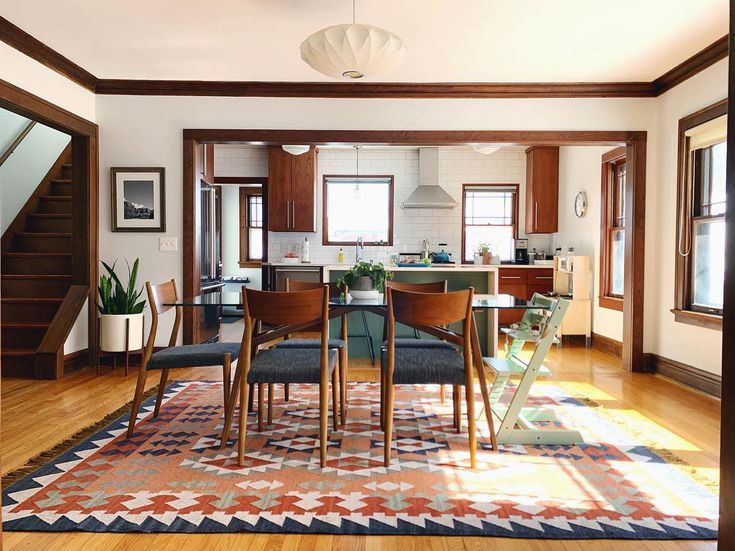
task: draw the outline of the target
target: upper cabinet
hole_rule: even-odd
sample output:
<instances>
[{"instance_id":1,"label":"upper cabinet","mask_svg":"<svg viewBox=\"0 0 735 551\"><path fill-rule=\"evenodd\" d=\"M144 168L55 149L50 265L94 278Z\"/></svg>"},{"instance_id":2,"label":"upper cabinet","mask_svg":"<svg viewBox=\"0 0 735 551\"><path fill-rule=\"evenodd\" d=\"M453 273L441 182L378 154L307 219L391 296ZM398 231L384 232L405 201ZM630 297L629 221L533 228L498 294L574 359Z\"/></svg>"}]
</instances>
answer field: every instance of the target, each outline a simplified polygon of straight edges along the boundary
<instances>
[{"instance_id":1,"label":"upper cabinet","mask_svg":"<svg viewBox=\"0 0 735 551\"><path fill-rule=\"evenodd\" d=\"M317 202L316 169L317 149L311 148L308 152L301 155L293 155L284 151L280 146L270 146L268 150L268 227L269 231L290 232L316 232L316 206Z\"/></svg>"},{"instance_id":2,"label":"upper cabinet","mask_svg":"<svg viewBox=\"0 0 735 551\"><path fill-rule=\"evenodd\" d=\"M200 164L200 173L201 179L210 184L214 183L214 144L200 144L201 163Z\"/></svg>"},{"instance_id":3,"label":"upper cabinet","mask_svg":"<svg viewBox=\"0 0 735 551\"><path fill-rule=\"evenodd\" d=\"M526 178L526 212L525 221L527 234L546 233L553 233L558 231L558 197L559 175L559 146L535 146L527 149Z\"/></svg>"}]
</instances>

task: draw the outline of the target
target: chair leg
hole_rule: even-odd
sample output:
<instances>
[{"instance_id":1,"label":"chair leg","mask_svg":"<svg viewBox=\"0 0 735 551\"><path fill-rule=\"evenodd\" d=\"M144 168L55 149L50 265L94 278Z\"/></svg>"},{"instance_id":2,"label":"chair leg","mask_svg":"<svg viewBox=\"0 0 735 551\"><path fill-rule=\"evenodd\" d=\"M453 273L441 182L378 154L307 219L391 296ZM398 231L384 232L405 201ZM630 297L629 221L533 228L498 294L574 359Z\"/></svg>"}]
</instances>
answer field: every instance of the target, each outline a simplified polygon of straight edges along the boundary
<instances>
[{"instance_id":1,"label":"chair leg","mask_svg":"<svg viewBox=\"0 0 735 551\"><path fill-rule=\"evenodd\" d=\"M454 403L455 409L456 427L457 433L461 433L462 426L461 415L461 385L454 385Z\"/></svg>"},{"instance_id":2,"label":"chair leg","mask_svg":"<svg viewBox=\"0 0 735 551\"><path fill-rule=\"evenodd\" d=\"M289 383L285 383L284 386L284 400L285 402L289 402L290 397L290 393L289 392L290 388Z\"/></svg>"},{"instance_id":3,"label":"chair leg","mask_svg":"<svg viewBox=\"0 0 735 551\"><path fill-rule=\"evenodd\" d=\"M255 388L255 384L250 384L249 393L249 400L247 404L247 412L250 413L254 411Z\"/></svg>"},{"instance_id":4,"label":"chair leg","mask_svg":"<svg viewBox=\"0 0 735 551\"><path fill-rule=\"evenodd\" d=\"M440 403L443 404L445 403L446 397L445 385L441 384L443 385L440 385Z\"/></svg>"},{"instance_id":5,"label":"chair leg","mask_svg":"<svg viewBox=\"0 0 735 551\"><path fill-rule=\"evenodd\" d=\"M137 419L139 409L142 401L142 397L144 392L147 375L147 371L145 366L140 366L136 386L133 402L131 409L129 423L126 437L131 438L134 433L134 430Z\"/></svg>"},{"instance_id":6,"label":"chair leg","mask_svg":"<svg viewBox=\"0 0 735 551\"><path fill-rule=\"evenodd\" d=\"M380 426L381 430L385 431L385 414L386 392L385 371L385 367L383 363L382 354L381 354L380 377L380 408L379 412L380 420Z\"/></svg>"},{"instance_id":7,"label":"chair leg","mask_svg":"<svg viewBox=\"0 0 735 551\"><path fill-rule=\"evenodd\" d=\"M242 376L242 370L239 366L235 371L234 380L232 384L238 390L239 394L230 397L226 403L225 412L224 423L222 431L220 447L221 450L225 448L228 441L234 414L234 410L239 398L242 398L243 395L241 384L245 384ZM247 413L243 413L243 408L247 412L245 408L247 401L242 401L242 399L240 401L240 419L243 423L243 417L247 419ZM247 398L247 393L244 394Z\"/></svg>"},{"instance_id":8,"label":"chair leg","mask_svg":"<svg viewBox=\"0 0 735 551\"><path fill-rule=\"evenodd\" d=\"M162 369L161 374L154 411L153 414L153 418L157 418L159 414L162 401L167 381L169 369Z\"/></svg>"},{"instance_id":9,"label":"chair leg","mask_svg":"<svg viewBox=\"0 0 735 551\"><path fill-rule=\"evenodd\" d=\"M229 399L231 388L231 356L228 352L223 359L223 391L224 399L223 404L226 411L227 408L227 403Z\"/></svg>"},{"instance_id":10,"label":"chair leg","mask_svg":"<svg viewBox=\"0 0 735 551\"><path fill-rule=\"evenodd\" d=\"M386 468L390 466L391 456L393 421L394 397L394 385L392 381L386 380L385 388L386 400L384 416L385 416L384 422L385 426L384 435L384 465Z\"/></svg>"},{"instance_id":11,"label":"chair leg","mask_svg":"<svg viewBox=\"0 0 735 551\"><path fill-rule=\"evenodd\" d=\"M271 425L273 421L273 400L274 384L268 384L267 387L267 425Z\"/></svg>"},{"instance_id":12,"label":"chair leg","mask_svg":"<svg viewBox=\"0 0 735 551\"><path fill-rule=\"evenodd\" d=\"M319 429L320 447L320 465L322 468L326 467L327 445L328 412L328 402L329 398L328 393L328 380L325 374L319 386L319 397L320 419Z\"/></svg>"},{"instance_id":13,"label":"chair leg","mask_svg":"<svg viewBox=\"0 0 735 551\"><path fill-rule=\"evenodd\" d=\"M474 385L472 380L468 380L467 384L465 388L467 407L468 431L470 454L471 468L476 469L476 449L477 445L476 426L475 412L474 389Z\"/></svg>"},{"instance_id":14,"label":"chair leg","mask_svg":"<svg viewBox=\"0 0 735 551\"><path fill-rule=\"evenodd\" d=\"M335 368L332 374L331 382L332 398L332 416L333 420L332 427L333 431L337 431L339 427L339 416L338 407L340 390L339 385L339 378L338 369Z\"/></svg>"},{"instance_id":15,"label":"chair leg","mask_svg":"<svg viewBox=\"0 0 735 551\"><path fill-rule=\"evenodd\" d=\"M258 419L258 432L263 432L264 404L265 384L260 383L258 386L258 413L257 411Z\"/></svg>"},{"instance_id":16,"label":"chair leg","mask_svg":"<svg viewBox=\"0 0 735 551\"><path fill-rule=\"evenodd\" d=\"M346 423L346 413L347 393L346 389L347 379L347 365L348 359L347 350L344 346L339 349L339 365L340 401L341 425L344 427Z\"/></svg>"},{"instance_id":17,"label":"chair leg","mask_svg":"<svg viewBox=\"0 0 735 551\"><path fill-rule=\"evenodd\" d=\"M240 414L238 436L238 466L244 466L244 462L246 438L246 432L248 412L246 405L248 402L250 391L252 389L252 385L248 385L244 377L239 381ZM233 402L236 401L233 397Z\"/></svg>"}]
</instances>

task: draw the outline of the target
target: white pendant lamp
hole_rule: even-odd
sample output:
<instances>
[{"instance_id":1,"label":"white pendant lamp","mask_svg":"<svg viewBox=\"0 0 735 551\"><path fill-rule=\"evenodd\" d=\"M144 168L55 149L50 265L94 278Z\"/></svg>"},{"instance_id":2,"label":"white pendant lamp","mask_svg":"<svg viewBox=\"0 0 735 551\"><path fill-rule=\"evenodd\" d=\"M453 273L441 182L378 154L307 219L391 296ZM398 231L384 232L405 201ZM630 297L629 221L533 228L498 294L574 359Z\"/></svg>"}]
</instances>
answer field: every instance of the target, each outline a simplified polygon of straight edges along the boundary
<instances>
[{"instance_id":1,"label":"white pendant lamp","mask_svg":"<svg viewBox=\"0 0 735 551\"><path fill-rule=\"evenodd\" d=\"M327 27L312 34L301 44L301 58L314 69L328 76L343 79L359 79L366 76L371 77L394 69L403 63L405 56L405 47L402 39L390 31L370 25L355 24L355 0L353 0L353 24L343 24Z\"/></svg>"},{"instance_id":2,"label":"white pendant lamp","mask_svg":"<svg viewBox=\"0 0 735 551\"><path fill-rule=\"evenodd\" d=\"M501 147L491 145L483 144L472 145L472 149L476 152L483 155L489 155L498 151Z\"/></svg>"},{"instance_id":3,"label":"white pendant lamp","mask_svg":"<svg viewBox=\"0 0 735 551\"><path fill-rule=\"evenodd\" d=\"M289 154L297 156L308 152L311 146L308 145L282 145L282 149Z\"/></svg>"}]
</instances>

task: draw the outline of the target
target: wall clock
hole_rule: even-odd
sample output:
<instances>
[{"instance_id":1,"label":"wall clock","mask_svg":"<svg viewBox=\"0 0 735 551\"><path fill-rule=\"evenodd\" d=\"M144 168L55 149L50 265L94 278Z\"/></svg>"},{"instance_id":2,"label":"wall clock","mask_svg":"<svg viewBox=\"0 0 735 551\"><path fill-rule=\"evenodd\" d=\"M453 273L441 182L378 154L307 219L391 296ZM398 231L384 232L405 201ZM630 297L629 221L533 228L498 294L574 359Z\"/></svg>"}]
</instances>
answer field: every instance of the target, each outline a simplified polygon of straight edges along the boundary
<instances>
[{"instance_id":1,"label":"wall clock","mask_svg":"<svg viewBox=\"0 0 735 551\"><path fill-rule=\"evenodd\" d=\"M575 196L574 206L574 210L577 217L580 218L584 217L587 211L587 196L585 191L581 191Z\"/></svg>"}]
</instances>

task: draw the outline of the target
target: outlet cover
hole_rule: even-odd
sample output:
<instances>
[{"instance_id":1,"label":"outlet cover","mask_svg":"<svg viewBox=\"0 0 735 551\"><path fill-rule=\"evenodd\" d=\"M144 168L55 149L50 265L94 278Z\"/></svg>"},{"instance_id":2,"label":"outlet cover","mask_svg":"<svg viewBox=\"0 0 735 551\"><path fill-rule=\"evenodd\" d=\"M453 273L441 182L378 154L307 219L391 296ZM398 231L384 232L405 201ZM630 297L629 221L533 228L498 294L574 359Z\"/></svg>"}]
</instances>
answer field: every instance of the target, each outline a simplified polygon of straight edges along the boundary
<instances>
[{"instance_id":1,"label":"outlet cover","mask_svg":"<svg viewBox=\"0 0 735 551\"><path fill-rule=\"evenodd\" d=\"M159 251L166 252L174 252L178 250L177 237L159 237Z\"/></svg>"}]
</instances>

